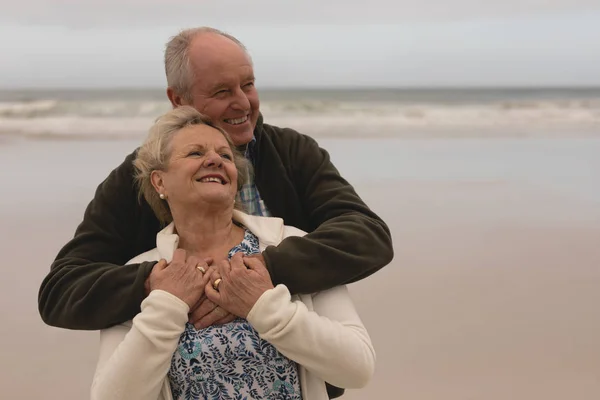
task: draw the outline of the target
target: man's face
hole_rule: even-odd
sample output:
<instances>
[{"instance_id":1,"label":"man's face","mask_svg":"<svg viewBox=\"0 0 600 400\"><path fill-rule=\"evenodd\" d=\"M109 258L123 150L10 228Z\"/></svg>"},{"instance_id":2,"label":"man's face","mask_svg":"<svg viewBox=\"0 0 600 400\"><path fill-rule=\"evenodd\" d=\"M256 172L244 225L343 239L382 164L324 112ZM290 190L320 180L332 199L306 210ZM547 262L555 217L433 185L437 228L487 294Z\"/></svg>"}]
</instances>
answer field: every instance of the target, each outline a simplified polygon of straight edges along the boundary
<instances>
[{"instance_id":1,"label":"man's face","mask_svg":"<svg viewBox=\"0 0 600 400\"><path fill-rule=\"evenodd\" d=\"M230 135L233 142L237 146L249 143L253 137L253 133L259 114L259 97L254 84L255 79L251 60L244 50L228 38L215 34L201 34L192 41L189 51L191 67L194 78L192 89L192 106L202 113L210 117Z\"/></svg>"}]
</instances>

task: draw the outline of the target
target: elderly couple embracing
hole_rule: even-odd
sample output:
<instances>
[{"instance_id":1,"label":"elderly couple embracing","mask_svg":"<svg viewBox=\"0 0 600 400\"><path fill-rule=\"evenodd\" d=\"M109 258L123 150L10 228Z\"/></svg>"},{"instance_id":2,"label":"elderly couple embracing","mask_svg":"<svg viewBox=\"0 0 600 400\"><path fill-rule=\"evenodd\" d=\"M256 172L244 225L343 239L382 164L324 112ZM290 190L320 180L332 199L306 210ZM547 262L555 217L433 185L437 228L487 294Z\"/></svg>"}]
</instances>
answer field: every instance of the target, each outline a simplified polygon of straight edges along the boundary
<instances>
[{"instance_id":1,"label":"elderly couple embracing","mask_svg":"<svg viewBox=\"0 0 600 400\"><path fill-rule=\"evenodd\" d=\"M266 124L260 112L252 61L245 47L236 38L210 27L184 30L168 42L165 53L167 95L174 109L157 119L144 142L100 184L72 240L61 249L39 291L39 311L48 325L71 329L101 330L99 356L91 390L91 399L291 399L322 400L341 396L346 388L360 388L367 384L375 370L375 350L345 285L367 277L388 264L394 256L389 228L362 200L331 163L329 156L314 140L291 129Z\"/></svg>"}]
</instances>

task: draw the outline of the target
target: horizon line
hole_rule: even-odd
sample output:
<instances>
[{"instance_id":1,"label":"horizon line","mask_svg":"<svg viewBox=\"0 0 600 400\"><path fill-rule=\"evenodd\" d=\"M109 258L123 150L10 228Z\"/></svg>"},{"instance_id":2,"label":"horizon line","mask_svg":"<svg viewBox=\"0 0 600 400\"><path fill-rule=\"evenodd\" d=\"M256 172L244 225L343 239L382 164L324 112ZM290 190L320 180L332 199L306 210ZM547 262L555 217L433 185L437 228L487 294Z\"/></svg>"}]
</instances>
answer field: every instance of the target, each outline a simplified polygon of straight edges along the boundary
<instances>
[{"instance_id":1,"label":"horizon line","mask_svg":"<svg viewBox=\"0 0 600 400\"><path fill-rule=\"evenodd\" d=\"M427 85L383 86L375 85L369 86L365 85L349 86L332 85L312 86L296 86L292 85L286 86L257 86L258 90L300 90L391 90L533 90L558 90L581 89L590 89L588 90L600 89L600 84L594 84L590 85L495 85ZM79 87L59 86L18 86L10 87L0 86L0 90L18 91L39 90L85 91L139 90L166 90L166 87L158 86L117 86L95 87L83 86Z\"/></svg>"}]
</instances>

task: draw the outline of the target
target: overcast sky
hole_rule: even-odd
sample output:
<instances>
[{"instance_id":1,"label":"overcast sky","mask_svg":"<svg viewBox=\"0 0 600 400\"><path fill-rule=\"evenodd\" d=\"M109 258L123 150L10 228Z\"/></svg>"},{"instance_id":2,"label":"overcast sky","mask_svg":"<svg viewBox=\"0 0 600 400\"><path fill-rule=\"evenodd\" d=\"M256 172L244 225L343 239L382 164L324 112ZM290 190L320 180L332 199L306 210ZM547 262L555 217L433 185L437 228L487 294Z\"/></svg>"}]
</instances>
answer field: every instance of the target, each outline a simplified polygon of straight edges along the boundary
<instances>
[{"instance_id":1,"label":"overcast sky","mask_svg":"<svg viewBox=\"0 0 600 400\"><path fill-rule=\"evenodd\" d=\"M600 85L600 0L363 0L359 2L350 0L245 0L192 1L172 0L84 0L72 1L32 0L12 1L0 0L0 87L163 87L165 82L162 61L165 42L181 28L204 25L214 26L232 33L247 45L254 59L258 83L263 87L288 86L531 86Z\"/></svg>"}]
</instances>

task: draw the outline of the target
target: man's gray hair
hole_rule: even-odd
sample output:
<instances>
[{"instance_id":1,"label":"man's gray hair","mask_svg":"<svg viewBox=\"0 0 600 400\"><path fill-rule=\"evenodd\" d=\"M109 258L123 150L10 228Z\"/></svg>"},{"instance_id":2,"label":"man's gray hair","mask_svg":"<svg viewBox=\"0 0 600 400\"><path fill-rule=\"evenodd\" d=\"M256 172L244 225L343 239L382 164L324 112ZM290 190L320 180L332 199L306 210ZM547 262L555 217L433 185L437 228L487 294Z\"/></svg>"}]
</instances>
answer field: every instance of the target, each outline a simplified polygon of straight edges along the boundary
<instances>
[{"instance_id":1,"label":"man's gray hair","mask_svg":"<svg viewBox=\"0 0 600 400\"><path fill-rule=\"evenodd\" d=\"M199 27L195 28L186 29L170 39L166 46L164 61L165 65L165 70L168 86L176 93L181 96L188 102L192 103L192 89L193 83L196 78L192 70L189 55L189 48L192 41L197 35L209 33L216 34L230 39L247 53L247 49L238 39L231 35L217 29L209 27Z\"/></svg>"},{"instance_id":2,"label":"man's gray hair","mask_svg":"<svg viewBox=\"0 0 600 400\"><path fill-rule=\"evenodd\" d=\"M150 129L148 137L137 152L136 158L133 163L135 170L135 178L139 191L139 198L145 198L160 222L166 225L172 221L172 215L167 202L161 199L152 184L151 177L153 170L167 170L172 150L170 144L175 134L185 127L197 125L207 125L219 131L224 136L232 151L234 163L238 172L237 185L238 192L250 177L253 171L250 163L239 150L237 150L228 134L221 128L213 123L211 119L190 106L180 106L159 117ZM237 208L243 211L243 205L235 203Z\"/></svg>"}]
</instances>

